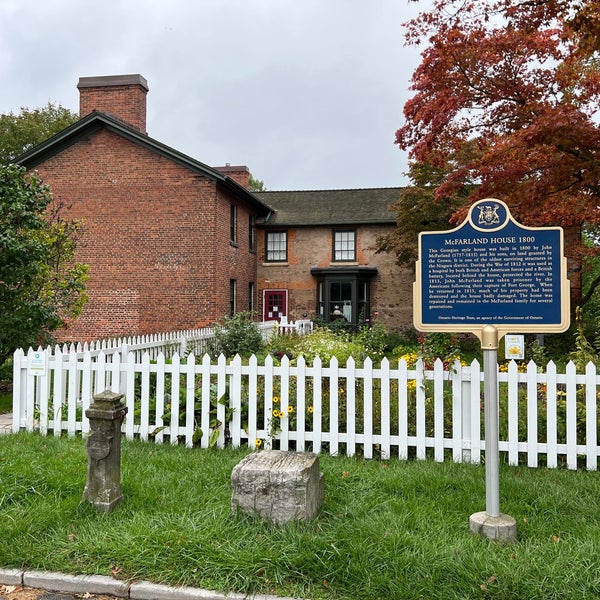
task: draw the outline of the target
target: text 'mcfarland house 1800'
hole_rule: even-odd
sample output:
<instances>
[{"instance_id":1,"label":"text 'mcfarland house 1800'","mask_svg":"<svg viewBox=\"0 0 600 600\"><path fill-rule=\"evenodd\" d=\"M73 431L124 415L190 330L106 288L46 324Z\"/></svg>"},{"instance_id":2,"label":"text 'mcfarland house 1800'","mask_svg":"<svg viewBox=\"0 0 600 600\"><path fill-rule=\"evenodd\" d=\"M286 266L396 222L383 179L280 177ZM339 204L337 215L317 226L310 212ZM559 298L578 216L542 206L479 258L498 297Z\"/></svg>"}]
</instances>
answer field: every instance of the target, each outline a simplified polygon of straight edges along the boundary
<instances>
[{"instance_id":1,"label":"text 'mcfarland house 1800'","mask_svg":"<svg viewBox=\"0 0 600 600\"><path fill-rule=\"evenodd\" d=\"M376 253L377 238L395 228L395 216L387 207L397 199L401 188L305 191L272 191L253 193L248 190L250 173L246 166L211 167L153 139L146 132L147 81L140 74L79 78L80 120L18 158L18 162L29 170L36 170L63 207L63 217L82 220L84 227L77 251L77 259L89 265L88 302L80 316L60 336L66 340L80 341L187 329L208 325L238 311L255 310L263 320L320 318L326 321L341 318L355 324L374 319L395 330L411 325L412 271L398 267L392 254Z\"/></svg>"}]
</instances>

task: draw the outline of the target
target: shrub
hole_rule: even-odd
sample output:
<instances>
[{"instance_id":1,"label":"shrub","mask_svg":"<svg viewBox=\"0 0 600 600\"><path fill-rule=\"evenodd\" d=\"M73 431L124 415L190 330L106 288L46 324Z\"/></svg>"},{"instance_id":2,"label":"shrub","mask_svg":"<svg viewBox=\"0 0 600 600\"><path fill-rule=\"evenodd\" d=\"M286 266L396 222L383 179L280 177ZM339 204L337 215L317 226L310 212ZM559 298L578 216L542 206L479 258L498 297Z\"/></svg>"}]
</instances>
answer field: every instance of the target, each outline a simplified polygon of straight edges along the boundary
<instances>
[{"instance_id":1,"label":"shrub","mask_svg":"<svg viewBox=\"0 0 600 600\"><path fill-rule=\"evenodd\" d=\"M424 362L427 368L431 368L437 358L441 358L447 368L451 364L457 359L460 360L459 340L455 334L441 333L434 333L422 334L419 340L421 348L420 355Z\"/></svg>"},{"instance_id":2,"label":"shrub","mask_svg":"<svg viewBox=\"0 0 600 600\"><path fill-rule=\"evenodd\" d=\"M335 332L328 328L324 327L317 327L311 334L301 337L296 347L296 353L303 356L307 362L312 363L315 357L319 356L324 363L329 363L332 357L336 356L340 365L344 365L350 356L359 361L365 356L365 348L357 340L352 340L346 332Z\"/></svg>"},{"instance_id":3,"label":"shrub","mask_svg":"<svg viewBox=\"0 0 600 600\"><path fill-rule=\"evenodd\" d=\"M382 358L388 349L389 335L386 328L383 325L376 323L370 326L366 325L360 328L355 340L364 347L368 355L372 358Z\"/></svg>"},{"instance_id":4,"label":"shrub","mask_svg":"<svg viewBox=\"0 0 600 600\"><path fill-rule=\"evenodd\" d=\"M284 335L272 335L269 340L267 347L267 350L274 358L279 359L286 355L290 358L295 357L298 353L297 349L302 337L295 332L291 332Z\"/></svg>"},{"instance_id":5,"label":"shrub","mask_svg":"<svg viewBox=\"0 0 600 600\"><path fill-rule=\"evenodd\" d=\"M0 382L7 381L12 381L13 375L13 359L11 355L0 367Z\"/></svg>"},{"instance_id":6,"label":"shrub","mask_svg":"<svg viewBox=\"0 0 600 600\"><path fill-rule=\"evenodd\" d=\"M215 358L222 354L229 358L238 354L245 358L258 353L264 348L264 342L256 324L252 318L252 313L246 312L240 312L231 317L224 317L221 323L214 324L215 332L214 338L211 339L208 346L208 353Z\"/></svg>"},{"instance_id":7,"label":"shrub","mask_svg":"<svg viewBox=\"0 0 600 600\"><path fill-rule=\"evenodd\" d=\"M346 332L350 333L355 331L355 325L349 322L344 319L339 319L331 321L325 321L321 316L316 316L313 320L315 328L328 329L336 333L341 333Z\"/></svg>"}]
</instances>

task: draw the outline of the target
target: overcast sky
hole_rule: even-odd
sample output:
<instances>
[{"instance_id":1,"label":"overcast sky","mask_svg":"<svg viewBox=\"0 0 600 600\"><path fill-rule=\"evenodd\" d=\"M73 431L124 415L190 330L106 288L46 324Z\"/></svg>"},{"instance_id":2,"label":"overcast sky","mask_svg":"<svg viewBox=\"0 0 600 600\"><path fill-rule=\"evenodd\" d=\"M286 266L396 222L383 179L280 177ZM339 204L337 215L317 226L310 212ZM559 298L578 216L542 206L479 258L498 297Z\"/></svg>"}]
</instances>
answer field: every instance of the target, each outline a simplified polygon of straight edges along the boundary
<instances>
[{"instance_id":1,"label":"overcast sky","mask_svg":"<svg viewBox=\"0 0 600 600\"><path fill-rule=\"evenodd\" d=\"M395 131L402 125L402 106L408 97L410 77L420 58L417 50L404 47L402 23L430 3L426 0L416 3L400 0L0 0L0 113L17 112L21 107L38 108L52 100L78 113L79 99L77 87L78 77L140 73L149 83L147 128L150 136L209 165L244 165L271 190L379 187L405 185L406 157L393 143Z\"/></svg>"}]
</instances>

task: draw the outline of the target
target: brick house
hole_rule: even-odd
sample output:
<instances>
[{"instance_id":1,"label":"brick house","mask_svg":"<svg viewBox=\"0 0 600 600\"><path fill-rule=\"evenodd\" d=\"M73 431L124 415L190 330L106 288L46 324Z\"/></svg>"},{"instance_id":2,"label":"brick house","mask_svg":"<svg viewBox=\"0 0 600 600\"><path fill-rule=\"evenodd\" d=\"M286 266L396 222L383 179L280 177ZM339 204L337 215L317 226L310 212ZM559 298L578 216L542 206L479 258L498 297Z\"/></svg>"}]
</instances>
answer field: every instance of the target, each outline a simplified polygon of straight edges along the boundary
<instances>
[{"instance_id":1,"label":"brick house","mask_svg":"<svg viewBox=\"0 0 600 600\"><path fill-rule=\"evenodd\" d=\"M325 320L336 318L335 309L354 324L375 314L384 325L397 328L411 324L412 274L396 265L392 256L374 253L376 237L395 227L395 217L386 209L398 196L399 188L302 192L248 192L249 170L245 167L210 167L151 138L146 132L146 97L149 86L141 74L80 78L80 120L17 159L29 170L36 170L52 190L55 200L63 205L63 216L82 220L85 229L78 244L77 260L89 265L88 302L79 318L61 335L62 339L79 341L193 328L211 323L240 310L255 310L269 319L285 316L292 320L319 315Z\"/></svg>"},{"instance_id":2,"label":"brick house","mask_svg":"<svg viewBox=\"0 0 600 600\"><path fill-rule=\"evenodd\" d=\"M412 320L412 271L397 266L394 256L386 253L376 254L377 238L393 230L397 219L388 207L399 197L400 188L301 191L278 191L255 193L257 197L274 209L259 225L259 245L258 284L262 302L262 316L264 320L287 316L292 320L317 316L326 322L340 318L354 324L375 319L390 328L400 328L410 325Z\"/></svg>"},{"instance_id":3,"label":"brick house","mask_svg":"<svg viewBox=\"0 0 600 600\"><path fill-rule=\"evenodd\" d=\"M208 324L235 310L246 309L255 303L257 259L253 231L255 221L269 213L268 208L247 190L249 171L245 168L214 169L149 137L146 132L146 107L147 81L139 75L81 78L78 85L80 93L80 120L22 156L18 162L30 170L35 169L51 188L55 199L65 206L64 216L82 220L85 230L77 251L77 260L89 265L88 302L81 315L61 337L77 341L191 328Z\"/></svg>"}]
</instances>

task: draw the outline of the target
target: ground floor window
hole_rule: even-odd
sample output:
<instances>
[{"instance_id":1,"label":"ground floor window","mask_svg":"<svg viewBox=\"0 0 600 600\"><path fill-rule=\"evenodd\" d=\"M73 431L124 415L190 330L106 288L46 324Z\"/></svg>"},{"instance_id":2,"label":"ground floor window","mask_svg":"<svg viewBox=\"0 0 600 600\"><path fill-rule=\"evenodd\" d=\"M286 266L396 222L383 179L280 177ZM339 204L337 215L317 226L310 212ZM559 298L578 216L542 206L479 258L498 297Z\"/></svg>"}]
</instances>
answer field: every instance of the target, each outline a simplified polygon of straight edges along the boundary
<instances>
[{"instance_id":1,"label":"ground floor window","mask_svg":"<svg viewBox=\"0 0 600 600\"><path fill-rule=\"evenodd\" d=\"M311 273L317 278L317 314L323 321L328 322L342 320L354 325L359 325L370 319L370 308L371 280L377 273L377 269L364 267L344 268L332 268L322 269L312 269Z\"/></svg>"}]
</instances>

